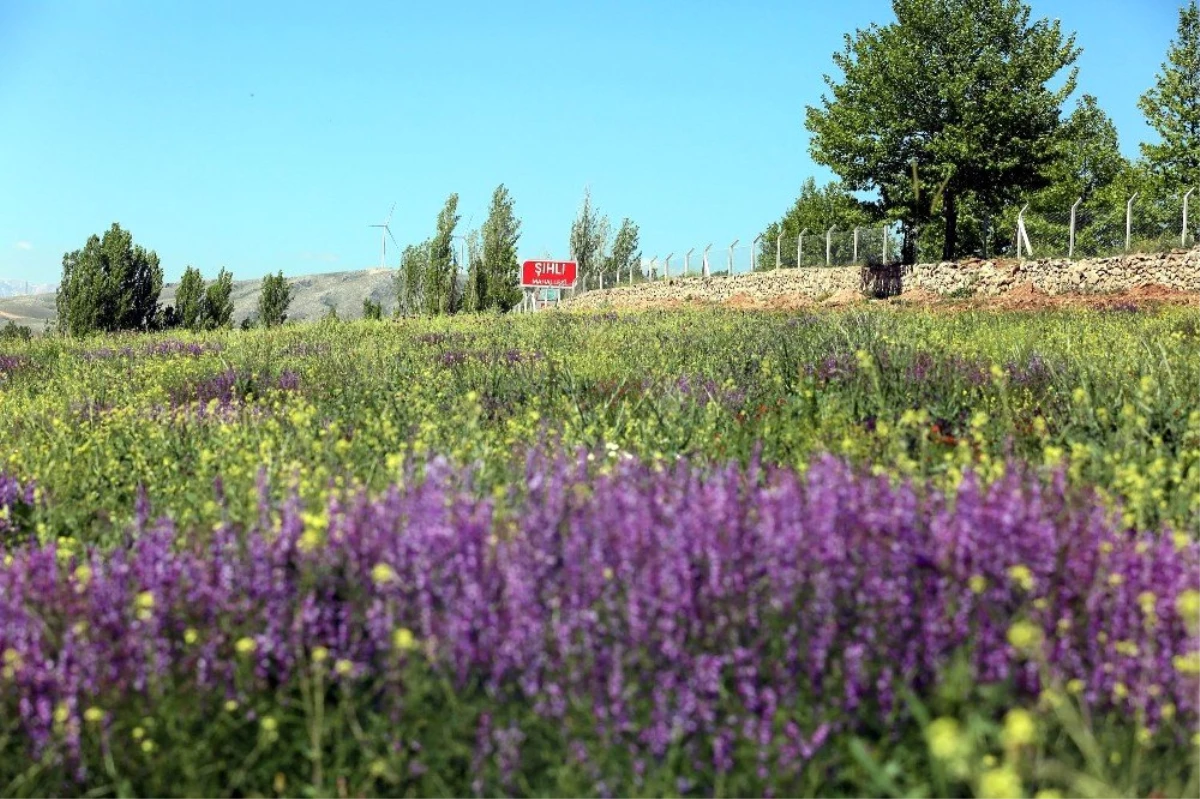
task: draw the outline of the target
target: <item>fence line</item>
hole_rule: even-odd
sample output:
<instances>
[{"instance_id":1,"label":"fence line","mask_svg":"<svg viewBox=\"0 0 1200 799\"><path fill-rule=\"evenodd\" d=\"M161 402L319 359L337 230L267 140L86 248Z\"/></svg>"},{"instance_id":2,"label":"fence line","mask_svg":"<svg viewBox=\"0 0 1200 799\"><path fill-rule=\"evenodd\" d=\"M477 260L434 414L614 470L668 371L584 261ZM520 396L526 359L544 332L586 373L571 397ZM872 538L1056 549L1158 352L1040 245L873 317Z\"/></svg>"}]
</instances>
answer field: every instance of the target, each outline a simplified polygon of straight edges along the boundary
<instances>
[{"instance_id":1,"label":"fence line","mask_svg":"<svg viewBox=\"0 0 1200 799\"><path fill-rule=\"evenodd\" d=\"M1117 208L1079 198L1063 209L1031 209L1028 203L991 218L963 220L958 237L974 255L989 258L1088 258L1195 246L1200 237L1200 198L1192 188L1171 201L1155 203L1146 202L1135 192ZM643 257L634 272L580 274L577 291L667 279L736 275L773 269L839 267L899 262L904 241L900 222L840 229L836 225L768 238L760 234L745 244L740 238L723 247L718 241ZM917 262L941 261L940 226L932 222L926 230L915 231Z\"/></svg>"}]
</instances>

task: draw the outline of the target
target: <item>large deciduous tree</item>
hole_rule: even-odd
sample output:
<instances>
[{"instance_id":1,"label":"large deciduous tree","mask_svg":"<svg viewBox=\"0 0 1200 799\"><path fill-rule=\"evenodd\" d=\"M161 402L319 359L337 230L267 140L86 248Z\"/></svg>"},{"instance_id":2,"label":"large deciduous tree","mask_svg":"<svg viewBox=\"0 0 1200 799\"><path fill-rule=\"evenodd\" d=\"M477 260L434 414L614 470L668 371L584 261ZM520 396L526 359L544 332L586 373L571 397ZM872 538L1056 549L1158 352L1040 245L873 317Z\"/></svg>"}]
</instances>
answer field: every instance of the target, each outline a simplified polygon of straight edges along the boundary
<instances>
[{"instance_id":1,"label":"large deciduous tree","mask_svg":"<svg viewBox=\"0 0 1200 799\"><path fill-rule=\"evenodd\" d=\"M481 258L482 262L481 279L483 286L483 308L507 311L514 307L521 299L520 278L520 267L517 250L520 237L521 222L514 214L514 202L505 185L501 184L493 192L487 218L482 228Z\"/></svg>"},{"instance_id":2,"label":"large deciduous tree","mask_svg":"<svg viewBox=\"0 0 1200 799\"><path fill-rule=\"evenodd\" d=\"M822 96L821 106L807 108L806 123L812 134L810 149L815 161L833 168L851 191L878 191L884 209L913 227L942 216L944 259L958 255L959 202L968 196L984 212L995 211L1046 185L1045 170L1053 162L1062 104L1075 88L1075 69L1071 69L1056 89L1048 85L1078 58L1073 36L1064 36L1058 21L1030 21L1030 8L1019 0L893 0L895 22L856 31L833 58L844 79L825 78L833 97ZM915 165L922 188L916 191L912 174Z\"/></svg>"},{"instance_id":3,"label":"large deciduous tree","mask_svg":"<svg viewBox=\"0 0 1200 799\"><path fill-rule=\"evenodd\" d=\"M1141 151L1149 169L1166 192L1174 193L1200 187L1200 6L1194 0L1180 9L1177 37L1168 47L1167 60L1163 65L1154 86L1139 99L1139 107L1160 138L1159 142L1141 144Z\"/></svg>"},{"instance_id":4,"label":"large deciduous tree","mask_svg":"<svg viewBox=\"0 0 1200 799\"><path fill-rule=\"evenodd\" d=\"M57 310L60 328L69 335L80 336L95 332L109 332L121 330L147 330L154 326L160 310L158 300L162 287L163 275L157 254L133 243L132 235L115 222L102 237L92 235L82 249L64 254L62 262L63 272L57 295Z\"/></svg>"}]
</instances>

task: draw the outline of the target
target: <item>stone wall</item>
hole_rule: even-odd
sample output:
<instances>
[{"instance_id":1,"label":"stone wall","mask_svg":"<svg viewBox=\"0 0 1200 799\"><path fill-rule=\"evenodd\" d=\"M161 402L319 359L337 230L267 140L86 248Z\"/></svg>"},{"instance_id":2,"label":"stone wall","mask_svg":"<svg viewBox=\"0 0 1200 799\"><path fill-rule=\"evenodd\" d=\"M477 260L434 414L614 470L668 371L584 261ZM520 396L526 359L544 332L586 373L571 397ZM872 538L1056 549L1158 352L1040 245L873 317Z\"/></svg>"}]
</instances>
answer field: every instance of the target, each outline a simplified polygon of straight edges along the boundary
<instances>
[{"instance_id":1,"label":"stone wall","mask_svg":"<svg viewBox=\"0 0 1200 799\"><path fill-rule=\"evenodd\" d=\"M1200 292L1200 247L1195 249L1084 260L977 260L918 265L892 271L892 280L877 281L876 286L887 285L887 294L895 294L897 282L901 291L918 289L936 294L962 296L995 296L1028 284L1047 294L1108 293L1149 285L1158 285L1177 290ZM779 297L802 296L816 299L857 294L864 290L864 270L858 267L786 269L715 278L676 278L583 293L563 303L574 308L601 307L612 305L657 305L681 303L725 303L744 295L747 299L760 302Z\"/></svg>"},{"instance_id":2,"label":"stone wall","mask_svg":"<svg viewBox=\"0 0 1200 799\"><path fill-rule=\"evenodd\" d=\"M1200 292L1200 248L1162 253L1133 255L1085 260L975 261L918 265L902 278L905 289L920 288L939 294L961 293L994 296L1025 284L1031 284L1040 291L1052 295L1074 293L1107 293L1148 285L1159 285L1178 290Z\"/></svg>"}]
</instances>

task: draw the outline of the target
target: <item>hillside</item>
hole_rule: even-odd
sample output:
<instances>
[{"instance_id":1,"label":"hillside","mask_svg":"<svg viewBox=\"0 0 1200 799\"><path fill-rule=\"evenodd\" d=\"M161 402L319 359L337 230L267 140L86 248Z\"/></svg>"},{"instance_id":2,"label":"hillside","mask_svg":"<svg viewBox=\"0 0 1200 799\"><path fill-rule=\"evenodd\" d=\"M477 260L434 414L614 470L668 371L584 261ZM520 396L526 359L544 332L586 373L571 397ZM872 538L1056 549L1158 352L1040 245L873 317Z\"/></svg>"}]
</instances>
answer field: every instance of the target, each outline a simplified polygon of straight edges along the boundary
<instances>
[{"instance_id":1,"label":"hillside","mask_svg":"<svg viewBox=\"0 0 1200 799\"><path fill-rule=\"evenodd\" d=\"M375 268L371 269L297 276L287 279L295 292L288 314L290 320L303 321L317 319L326 315L331 307L343 318L357 318L361 316L363 299L367 297L382 303L388 311L394 305L393 270ZM35 332L42 332L55 318L55 293L49 292L22 296L0 298L0 325L9 320L31 327ZM235 325L254 313L261 288L261 279L234 280L233 292ZM160 300L164 306L173 304L177 283L164 285Z\"/></svg>"}]
</instances>

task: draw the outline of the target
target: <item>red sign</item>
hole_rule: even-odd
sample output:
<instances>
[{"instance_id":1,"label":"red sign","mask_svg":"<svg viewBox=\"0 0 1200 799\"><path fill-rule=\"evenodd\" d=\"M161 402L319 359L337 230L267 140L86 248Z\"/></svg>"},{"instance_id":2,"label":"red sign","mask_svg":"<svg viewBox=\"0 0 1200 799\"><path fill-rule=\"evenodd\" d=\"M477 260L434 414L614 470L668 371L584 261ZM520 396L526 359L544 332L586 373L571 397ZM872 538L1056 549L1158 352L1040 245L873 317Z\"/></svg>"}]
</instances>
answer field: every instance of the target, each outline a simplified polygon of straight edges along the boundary
<instances>
[{"instance_id":1,"label":"red sign","mask_svg":"<svg viewBox=\"0 0 1200 799\"><path fill-rule=\"evenodd\" d=\"M527 287L572 288L575 284L577 275L577 263L572 261L537 261L531 260L523 262L521 285Z\"/></svg>"}]
</instances>

